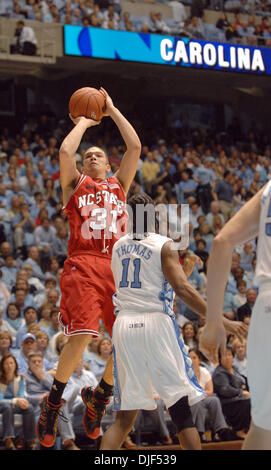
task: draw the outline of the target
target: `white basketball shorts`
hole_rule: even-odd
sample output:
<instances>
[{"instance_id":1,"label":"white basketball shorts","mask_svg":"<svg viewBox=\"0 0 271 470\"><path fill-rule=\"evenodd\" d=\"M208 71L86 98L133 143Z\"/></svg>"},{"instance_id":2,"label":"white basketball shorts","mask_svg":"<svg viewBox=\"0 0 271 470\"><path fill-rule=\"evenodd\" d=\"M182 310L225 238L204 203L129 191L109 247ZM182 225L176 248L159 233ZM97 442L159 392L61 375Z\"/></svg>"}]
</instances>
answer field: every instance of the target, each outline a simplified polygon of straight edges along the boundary
<instances>
[{"instance_id":1,"label":"white basketball shorts","mask_svg":"<svg viewBox=\"0 0 271 470\"><path fill-rule=\"evenodd\" d=\"M130 313L122 311L118 315L113 328L114 376L114 410L156 409L156 405L153 396L154 392L158 393L160 397L164 402L166 407L170 407L187 394L189 400L189 404L192 405L202 399L206 395L197 382L188 350L184 343L174 319L164 313L148 313L144 314Z\"/></svg>"},{"instance_id":2,"label":"white basketball shorts","mask_svg":"<svg viewBox=\"0 0 271 470\"><path fill-rule=\"evenodd\" d=\"M251 396L251 412L253 423L259 427L267 430L271 430L271 343L271 285L268 283L262 285L255 303L253 310L249 329L247 345L248 373L248 383Z\"/></svg>"}]
</instances>

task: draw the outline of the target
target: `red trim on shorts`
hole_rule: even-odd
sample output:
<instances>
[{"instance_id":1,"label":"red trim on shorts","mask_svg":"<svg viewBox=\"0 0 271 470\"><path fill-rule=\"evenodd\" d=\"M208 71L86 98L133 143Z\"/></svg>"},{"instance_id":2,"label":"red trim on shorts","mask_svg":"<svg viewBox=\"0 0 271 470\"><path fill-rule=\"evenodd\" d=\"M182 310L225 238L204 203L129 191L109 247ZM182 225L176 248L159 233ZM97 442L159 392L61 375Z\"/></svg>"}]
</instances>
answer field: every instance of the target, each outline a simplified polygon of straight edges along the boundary
<instances>
[{"instance_id":1,"label":"red trim on shorts","mask_svg":"<svg viewBox=\"0 0 271 470\"><path fill-rule=\"evenodd\" d=\"M99 332L95 330L88 329L84 329L80 330L81 329L71 331L71 329L69 332L69 325L67 325L65 326L61 320L61 312L59 312L58 319L58 320L61 325L63 329L63 333L67 336L70 336L82 334L89 334L97 336L99 336Z\"/></svg>"}]
</instances>

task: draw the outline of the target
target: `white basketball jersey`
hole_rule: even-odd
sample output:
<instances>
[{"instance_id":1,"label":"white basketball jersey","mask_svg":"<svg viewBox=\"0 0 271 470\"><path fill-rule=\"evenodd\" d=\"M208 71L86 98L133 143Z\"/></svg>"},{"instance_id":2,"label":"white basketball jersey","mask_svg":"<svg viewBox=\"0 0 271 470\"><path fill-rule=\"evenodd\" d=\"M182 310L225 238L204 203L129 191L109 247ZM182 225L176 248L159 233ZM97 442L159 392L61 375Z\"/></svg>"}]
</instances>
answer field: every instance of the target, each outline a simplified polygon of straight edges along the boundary
<instances>
[{"instance_id":1,"label":"white basketball jersey","mask_svg":"<svg viewBox=\"0 0 271 470\"><path fill-rule=\"evenodd\" d=\"M259 285L264 282L271 281L271 181L269 181L262 195L261 200L261 207L259 229L257 248L257 253L256 276L255 280L258 286Z\"/></svg>"},{"instance_id":2,"label":"white basketball jersey","mask_svg":"<svg viewBox=\"0 0 271 470\"><path fill-rule=\"evenodd\" d=\"M111 267L114 277L116 289L116 293L113 297L113 302L116 308L115 313L122 311L134 313L141 313L163 312L173 316L173 302L175 294L172 288L163 276L161 260L161 250L164 244L172 239L151 232L147 237L142 240L135 240L128 234L118 240L113 247Z\"/></svg>"}]
</instances>

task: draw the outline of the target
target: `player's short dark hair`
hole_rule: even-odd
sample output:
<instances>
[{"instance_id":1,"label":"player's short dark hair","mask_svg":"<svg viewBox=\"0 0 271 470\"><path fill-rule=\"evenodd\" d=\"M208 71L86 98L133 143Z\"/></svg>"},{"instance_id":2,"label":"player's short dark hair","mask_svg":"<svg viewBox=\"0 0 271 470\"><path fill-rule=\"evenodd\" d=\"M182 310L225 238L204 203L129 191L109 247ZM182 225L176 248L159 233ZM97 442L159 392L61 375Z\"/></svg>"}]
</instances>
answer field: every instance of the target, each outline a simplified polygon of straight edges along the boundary
<instances>
[{"instance_id":1,"label":"player's short dark hair","mask_svg":"<svg viewBox=\"0 0 271 470\"><path fill-rule=\"evenodd\" d=\"M134 195L129 198L127 202L132 212L133 217L132 230L135 237L136 239L138 234L136 232L136 209L137 205L141 205L145 206L150 205L154 206L154 202L152 198L148 195L145 193L140 194ZM144 212L144 233L147 233L148 229L147 227L148 225L147 214L148 213ZM154 231L156 227L153 227Z\"/></svg>"},{"instance_id":2,"label":"player's short dark hair","mask_svg":"<svg viewBox=\"0 0 271 470\"><path fill-rule=\"evenodd\" d=\"M154 201L153 200L150 196L145 193L141 193L143 194L137 194L132 196L128 199L128 203L130 207L134 210L135 209L137 204L141 204L145 205L150 204L154 205Z\"/></svg>"}]
</instances>

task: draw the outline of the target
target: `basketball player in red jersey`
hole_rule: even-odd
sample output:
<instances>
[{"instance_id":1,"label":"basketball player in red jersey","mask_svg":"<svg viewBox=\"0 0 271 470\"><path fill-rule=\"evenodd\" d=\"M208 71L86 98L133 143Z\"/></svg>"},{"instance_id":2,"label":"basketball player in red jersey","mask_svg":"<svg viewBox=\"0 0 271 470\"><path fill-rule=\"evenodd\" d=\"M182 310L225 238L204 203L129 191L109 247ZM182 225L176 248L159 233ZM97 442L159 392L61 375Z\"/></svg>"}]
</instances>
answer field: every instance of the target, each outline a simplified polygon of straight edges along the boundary
<instances>
[{"instance_id":1,"label":"basketball player in red jersey","mask_svg":"<svg viewBox=\"0 0 271 470\"><path fill-rule=\"evenodd\" d=\"M100 123L84 117L72 118L75 126L63 141L59 151L60 167L60 178L63 195L63 202L70 226L70 236L67 259L64 264L64 268L60 284L62 294L59 319L69 340L62 350L53 384L49 396L44 399L41 405L41 414L37 426L37 435L40 443L47 448L53 446L55 441L58 417L62 402L62 395L65 387L92 335L97 336L100 317L111 335L115 317L112 299L115 289L111 266L111 257L113 244L125 231L125 204L126 196L135 175L141 151L141 143L133 127L113 104L112 100L105 90L101 88L106 100L105 116L110 116L117 126L127 147L119 168L113 177L105 178L110 168L108 159L102 148L92 147L84 153L82 175L76 168L75 154L87 129ZM113 363L111 358L107 364L103 378L94 391L87 387L82 390L82 397L86 405L86 411L84 417L84 425L87 435L94 440L99 436L101 419L113 390Z\"/></svg>"}]
</instances>

